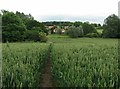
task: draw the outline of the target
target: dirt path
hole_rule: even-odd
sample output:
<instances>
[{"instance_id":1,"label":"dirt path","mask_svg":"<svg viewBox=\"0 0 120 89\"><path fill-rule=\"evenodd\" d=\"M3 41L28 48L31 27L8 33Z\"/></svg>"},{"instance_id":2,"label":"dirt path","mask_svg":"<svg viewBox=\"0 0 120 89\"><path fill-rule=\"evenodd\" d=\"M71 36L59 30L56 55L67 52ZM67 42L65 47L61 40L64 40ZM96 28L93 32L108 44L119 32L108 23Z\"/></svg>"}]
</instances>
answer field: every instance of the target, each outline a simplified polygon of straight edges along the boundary
<instances>
[{"instance_id":1,"label":"dirt path","mask_svg":"<svg viewBox=\"0 0 120 89\"><path fill-rule=\"evenodd\" d=\"M40 87L53 87L52 80L51 66L51 61L49 56L48 61L47 59L44 65L43 73L41 77L42 77L42 80L40 84Z\"/></svg>"}]
</instances>

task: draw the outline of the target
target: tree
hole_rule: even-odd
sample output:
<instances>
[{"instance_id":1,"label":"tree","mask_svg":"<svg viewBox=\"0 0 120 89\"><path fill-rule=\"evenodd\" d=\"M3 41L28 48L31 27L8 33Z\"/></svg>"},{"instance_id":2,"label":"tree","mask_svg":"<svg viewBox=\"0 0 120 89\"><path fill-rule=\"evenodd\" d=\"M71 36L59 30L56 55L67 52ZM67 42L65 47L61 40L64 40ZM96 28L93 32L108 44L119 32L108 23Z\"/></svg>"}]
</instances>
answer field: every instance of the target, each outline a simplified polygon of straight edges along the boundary
<instances>
[{"instance_id":1,"label":"tree","mask_svg":"<svg viewBox=\"0 0 120 89\"><path fill-rule=\"evenodd\" d=\"M41 31L47 34L48 34L48 31L43 24L35 20L29 20L26 24L27 29L30 30L31 30L38 27L39 29L40 27Z\"/></svg>"},{"instance_id":2,"label":"tree","mask_svg":"<svg viewBox=\"0 0 120 89\"><path fill-rule=\"evenodd\" d=\"M66 35L67 33L70 37L75 38L82 37L83 35L83 29L80 27L70 26L68 29Z\"/></svg>"},{"instance_id":3,"label":"tree","mask_svg":"<svg viewBox=\"0 0 120 89\"><path fill-rule=\"evenodd\" d=\"M91 24L94 28L95 27L99 26L95 23Z\"/></svg>"},{"instance_id":4,"label":"tree","mask_svg":"<svg viewBox=\"0 0 120 89\"><path fill-rule=\"evenodd\" d=\"M48 34L48 31L43 24L35 20L34 19L34 18L31 14L27 15L26 15L23 13L21 13L17 11L16 14L16 15L20 17L26 26L27 29L30 30L37 29L35 30L41 29L39 30L45 33Z\"/></svg>"},{"instance_id":5,"label":"tree","mask_svg":"<svg viewBox=\"0 0 120 89\"><path fill-rule=\"evenodd\" d=\"M28 30L24 32L24 37L25 41L36 41L34 42L39 41L40 41L39 32L40 31L32 30Z\"/></svg>"},{"instance_id":6,"label":"tree","mask_svg":"<svg viewBox=\"0 0 120 89\"><path fill-rule=\"evenodd\" d=\"M73 23L75 27L78 27L82 25L82 22L75 22Z\"/></svg>"},{"instance_id":7,"label":"tree","mask_svg":"<svg viewBox=\"0 0 120 89\"><path fill-rule=\"evenodd\" d=\"M97 32L95 28L93 27L95 26L90 25L90 24L86 22L82 24L82 26L84 34L85 35L89 33L96 33Z\"/></svg>"},{"instance_id":8,"label":"tree","mask_svg":"<svg viewBox=\"0 0 120 89\"><path fill-rule=\"evenodd\" d=\"M2 37L3 35L2 40L4 42L9 41L10 42L19 41L23 40L22 39L23 32L27 29L26 28L24 24L20 18L12 12L7 11L3 10L2 13L3 14L2 17L2 30L3 28L2 33L3 31Z\"/></svg>"},{"instance_id":9,"label":"tree","mask_svg":"<svg viewBox=\"0 0 120 89\"><path fill-rule=\"evenodd\" d=\"M36 41L45 42L47 41L47 38L46 33L35 30L28 30L24 32L24 40L27 41L33 41L38 42Z\"/></svg>"},{"instance_id":10,"label":"tree","mask_svg":"<svg viewBox=\"0 0 120 89\"><path fill-rule=\"evenodd\" d=\"M43 42L47 42L48 38L47 39L46 33L40 32L39 35L40 41Z\"/></svg>"},{"instance_id":11,"label":"tree","mask_svg":"<svg viewBox=\"0 0 120 89\"><path fill-rule=\"evenodd\" d=\"M17 11L16 10L16 15L20 17L18 18L22 18L20 19L24 21L23 22L26 26L27 22L29 22L30 20L34 20L34 18L31 14L27 15L26 16L23 12L21 13Z\"/></svg>"},{"instance_id":12,"label":"tree","mask_svg":"<svg viewBox=\"0 0 120 89\"><path fill-rule=\"evenodd\" d=\"M120 37L120 21L119 17L114 14L109 16L104 20L103 31L103 37L108 37L113 38Z\"/></svg>"},{"instance_id":13,"label":"tree","mask_svg":"<svg viewBox=\"0 0 120 89\"><path fill-rule=\"evenodd\" d=\"M97 33L89 33L85 35L87 36L85 37L90 37L91 38L95 37L99 37L101 36Z\"/></svg>"},{"instance_id":14,"label":"tree","mask_svg":"<svg viewBox=\"0 0 120 89\"><path fill-rule=\"evenodd\" d=\"M26 15L23 13L18 12L18 11L15 13L4 10L2 10L2 14L1 13L0 15L2 15L2 29L3 29L2 32L3 33L2 36L3 36L2 39L3 42L7 42L7 41L11 42L24 41L24 39L27 39L36 41L40 40L38 39L39 35L39 32L42 32L47 34L48 31L43 24L35 20L34 19L31 15L32 14ZM30 37L27 36L31 35L30 36ZM27 31L30 30L32 31Z\"/></svg>"},{"instance_id":15,"label":"tree","mask_svg":"<svg viewBox=\"0 0 120 89\"><path fill-rule=\"evenodd\" d=\"M57 28L55 29L57 34L62 34L62 30L59 28Z\"/></svg>"},{"instance_id":16,"label":"tree","mask_svg":"<svg viewBox=\"0 0 120 89\"><path fill-rule=\"evenodd\" d=\"M35 30L39 32L45 32L39 27L33 27L32 30Z\"/></svg>"}]
</instances>

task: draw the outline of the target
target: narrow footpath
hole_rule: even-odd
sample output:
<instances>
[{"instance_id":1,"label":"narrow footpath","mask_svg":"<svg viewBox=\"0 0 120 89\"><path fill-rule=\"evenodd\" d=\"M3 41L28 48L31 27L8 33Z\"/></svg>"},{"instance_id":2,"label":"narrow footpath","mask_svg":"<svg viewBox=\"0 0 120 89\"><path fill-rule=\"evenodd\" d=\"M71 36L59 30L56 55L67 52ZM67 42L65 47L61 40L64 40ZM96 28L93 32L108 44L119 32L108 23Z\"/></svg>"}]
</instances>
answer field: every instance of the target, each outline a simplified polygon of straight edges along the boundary
<instances>
[{"instance_id":1,"label":"narrow footpath","mask_svg":"<svg viewBox=\"0 0 120 89\"><path fill-rule=\"evenodd\" d=\"M47 56L49 56L45 63L44 62L43 73L41 77L42 80L40 84L40 87L53 87L52 78L51 67L51 63L50 54Z\"/></svg>"}]
</instances>

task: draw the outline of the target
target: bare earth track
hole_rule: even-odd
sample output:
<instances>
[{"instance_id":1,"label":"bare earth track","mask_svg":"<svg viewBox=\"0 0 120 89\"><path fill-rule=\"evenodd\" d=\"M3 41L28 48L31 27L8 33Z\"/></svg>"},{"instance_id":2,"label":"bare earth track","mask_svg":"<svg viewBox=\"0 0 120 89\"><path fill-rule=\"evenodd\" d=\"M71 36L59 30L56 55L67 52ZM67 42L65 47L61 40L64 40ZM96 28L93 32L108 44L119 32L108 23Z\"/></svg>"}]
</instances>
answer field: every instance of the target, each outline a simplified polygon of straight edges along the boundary
<instances>
[{"instance_id":1,"label":"bare earth track","mask_svg":"<svg viewBox=\"0 0 120 89\"><path fill-rule=\"evenodd\" d=\"M53 87L52 80L51 66L51 61L49 56L45 63L43 69L44 67L43 72L41 79L42 78L41 84L40 82L40 87Z\"/></svg>"}]
</instances>

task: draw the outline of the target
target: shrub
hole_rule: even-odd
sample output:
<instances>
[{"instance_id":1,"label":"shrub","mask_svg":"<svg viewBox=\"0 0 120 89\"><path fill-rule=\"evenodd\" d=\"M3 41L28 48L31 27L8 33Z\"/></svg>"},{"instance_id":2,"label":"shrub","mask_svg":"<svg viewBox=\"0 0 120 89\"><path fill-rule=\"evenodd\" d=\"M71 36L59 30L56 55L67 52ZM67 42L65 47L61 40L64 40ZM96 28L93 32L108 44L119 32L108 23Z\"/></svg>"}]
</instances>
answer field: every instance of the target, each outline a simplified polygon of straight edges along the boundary
<instances>
[{"instance_id":1,"label":"shrub","mask_svg":"<svg viewBox=\"0 0 120 89\"><path fill-rule=\"evenodd\" d=\"M39 32L40 31L31 30L27 30L24 34L24 36L25 40L30 41L40 41Z\"/></svg>"},{"instance_id":2,"label":"shrub","mask_svg":"<svg viewBox=\"0 0 120 89\"><path fill-rule=\"evenodd\" d=\"M84 35L85 35L89 33L93 33L97 32L95 28L93 28L95 27L90 24L86 22L83 24L82 23L83 32L84 30Z\"/></svg>"},{"instance_id":3,"label":"shrub","mask_svg":"<svg viewBox=\"0 0 120 89\"><path fill-rule=\"evenodd\" d=\"M89 33L84 36L89 37L91 38L94 37L99 37L101 36L97 33Z\"/></svg>"},{"instance_id":4,"label":"shrub","mask_svg":"<svg viewBox=\"0 0 120 89\"><path fill-rule=\"evenodd\" d=\"M104 20L103 31L103 37L110 38L119 38L120 30L120 21L119 17L113 14L114 15L111 15Z\"/></svg>"},{"instance_id":5,"label":"shrub","mask_svg":"<svg viewBox=\"0 0 120 89\"><path fill-rule=\"evenodd\" d=\"M57 34L62 34L62 30L59 28L57 28L55 29Z\"/></svg>"},{"instance_id":6,"label":"shrub","mask_svg":"<svg viewBox=\"0 0 120 89\"><path fill-rule=\"evenodd\" d=\"M70 26L72 27L69 27L66 33L67 34L71 37L73 38L82 37L83 35L83 29L80 27Z\"/></svg>"},{"instance_id":7,"label":"shrub","mask_svg":"<svg viewBox=\"0 0 120 89\"><path fill-rule=\"evenodd\" d=\"M46 33L40 32L39 35L40 41L43 42L47 42L48 38L46 37Z\"/></svg>"}]
</instances>

